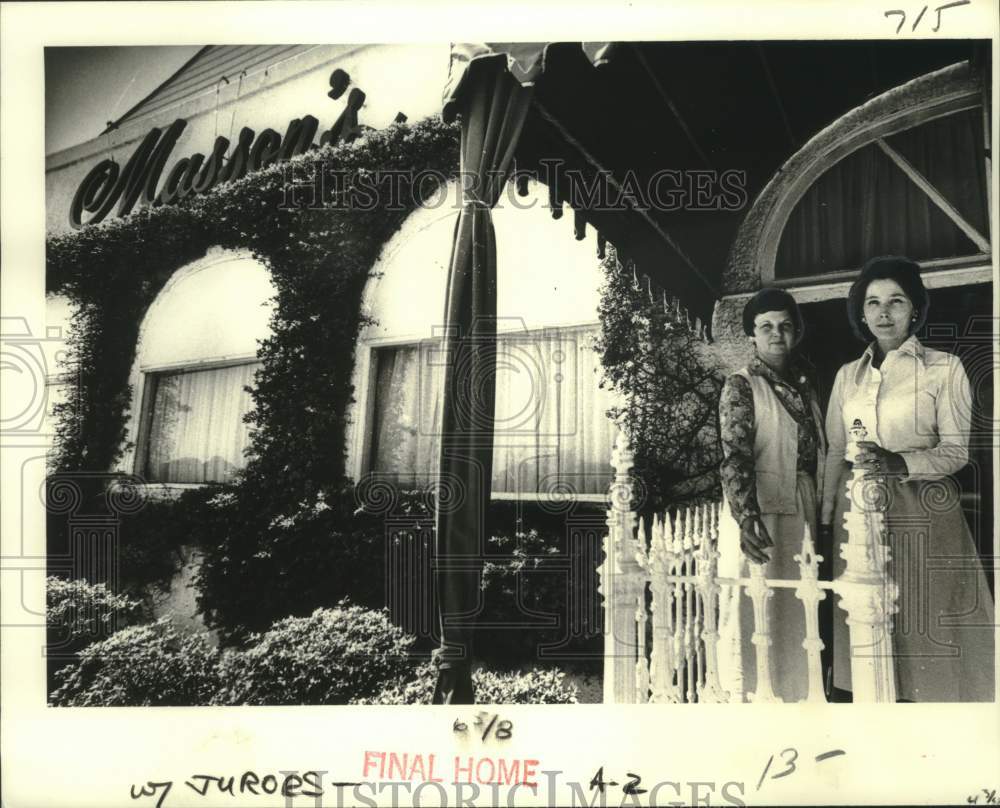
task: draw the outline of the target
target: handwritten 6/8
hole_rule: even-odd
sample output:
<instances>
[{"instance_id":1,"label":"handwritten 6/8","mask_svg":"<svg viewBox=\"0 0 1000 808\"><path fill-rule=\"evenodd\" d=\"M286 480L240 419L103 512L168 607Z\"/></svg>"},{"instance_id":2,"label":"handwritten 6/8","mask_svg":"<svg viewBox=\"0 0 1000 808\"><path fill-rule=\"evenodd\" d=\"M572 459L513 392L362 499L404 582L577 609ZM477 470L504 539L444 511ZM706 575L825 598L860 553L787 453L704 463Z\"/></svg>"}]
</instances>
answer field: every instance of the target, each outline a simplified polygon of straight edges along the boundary
<instances>
[{"instance_id":1,"label":"handwritten 6/8","mask_svg":"<svg viewBox=\"0 0 1000 808\"><path fill-rule=\"evenodd\" d=\"M476 715L473 726L481 741L486 742L491 734L495 740L509 740L512 736L513 723L509 720L500 720L498 714L492 714L480 710ZM453 724L453 732L460 734L467 733L469 729L468 724L456 718Z\"/></svg>"}]
</instances>

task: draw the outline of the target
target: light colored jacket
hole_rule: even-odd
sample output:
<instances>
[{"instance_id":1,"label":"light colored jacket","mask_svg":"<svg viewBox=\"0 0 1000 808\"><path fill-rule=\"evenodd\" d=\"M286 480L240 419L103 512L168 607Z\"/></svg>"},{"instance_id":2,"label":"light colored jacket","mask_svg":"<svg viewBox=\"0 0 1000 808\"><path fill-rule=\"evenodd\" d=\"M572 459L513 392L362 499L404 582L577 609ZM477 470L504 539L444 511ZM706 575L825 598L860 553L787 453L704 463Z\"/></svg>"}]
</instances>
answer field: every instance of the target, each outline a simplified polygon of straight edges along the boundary
<instances>
[{"instance_id":1,"label":"light colored jacket","mask_svg":"<svg viewBox=\"0 0 1000 808\"><path fill-rule=\"evenodd\" d=\"M796 487L798 440L798 424L785 408L766 379L744 368L736 372L748 380L753 394L755 423L754 451L755 473L758 503L761 513L792 514L797 511ZM822 414L814 398L810 396L810 405L817 432L817 490L822 491L826 452Z\"/></svg>"},{"instance_id":2,"label":"light colored jacket","mask_svg":"<svg viewBox=\"0 0 1000 808\"><path fill-rule=\"evenodd\" d=\"M858 359L841 366L834 383L827 414L826 429L830 444L825 477L828 483L823 496L823 521L833 518L836 498L840 494L838 479L844 464L848 430L854 419L861 420L868 432L868 440L902 456L908 473L900 482L937 478L956 473L968 463L972 407L970 384L961 360L955 355L924 346L912 335L896 350L889 352L879 369L873 368L874 342Z\"/></svg>"}]
</instances>

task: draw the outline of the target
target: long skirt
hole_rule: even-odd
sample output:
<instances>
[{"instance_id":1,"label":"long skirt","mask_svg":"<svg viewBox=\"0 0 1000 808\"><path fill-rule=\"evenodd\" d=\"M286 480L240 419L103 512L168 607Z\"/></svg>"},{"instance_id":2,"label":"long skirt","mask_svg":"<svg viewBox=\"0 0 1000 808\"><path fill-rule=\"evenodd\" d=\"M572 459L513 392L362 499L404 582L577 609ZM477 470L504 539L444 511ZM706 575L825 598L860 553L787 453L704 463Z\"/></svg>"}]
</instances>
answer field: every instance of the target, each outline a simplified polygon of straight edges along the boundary
<instances>
[{"instance_id":1,"label":"long skirt","mask_svg":"<svg viewBox=\"0 0 1000 808\"><path fill-rule=\"evenodd\" d=\"M898 610L893 617L891 630L898 699L916 702L958 702L993 701L994 694L994 606L979 557L960 504L959 487L949 478L905 481L888 477L887 506L884 522L891 557L887 565L890 578L898 587ZM844 690L851 690L851 653L846 614L839 604L834 612L834 685ZM847 482L851 470L842 471L835 523L833 570L834 580L844 573L846 565L839 547L848 540L842 517L848 505Z\"/></svg>"},{"instance_id":2,"label":"long skirt","mask_svg":"<svg viewBox=\"0 0 1000 808\"><path fill-rule=\"evenodd\" d=\"M807 658L803 643L806 637L805 607L792 588L776 588L766 602L771 642L769 657L772 687L776 696L786 702L803 701L808 693ZM721 687L730 692L730 702L752 700L757 686L756 649L751 640L755 629L753 603L749 595L738 586L723 586L720 593L718 663ZM797 511L793 514L763 514L762 520L774 543L769 560L763 567L765 578L799 580L799 566L793 557L802 552L805 524L809 523L810 535L815 536L817 494L815 480L809 475L800 472L797 476ZM730 517L720 527L719 544L719 576L729 578L748 577L750 562L739 548L739 528Z\"/></svg>"}]
</instances>

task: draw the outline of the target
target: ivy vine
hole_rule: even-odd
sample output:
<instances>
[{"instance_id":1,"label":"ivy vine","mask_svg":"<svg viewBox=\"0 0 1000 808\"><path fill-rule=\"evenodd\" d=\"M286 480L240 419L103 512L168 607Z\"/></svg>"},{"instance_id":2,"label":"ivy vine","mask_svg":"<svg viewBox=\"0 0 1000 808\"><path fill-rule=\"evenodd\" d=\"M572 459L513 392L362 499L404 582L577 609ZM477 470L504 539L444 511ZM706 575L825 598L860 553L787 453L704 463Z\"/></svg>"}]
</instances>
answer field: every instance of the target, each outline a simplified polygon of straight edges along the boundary
<instances>
[{"instance_id":1,"label":"ivy vine","mask_svg":"<svg viewBox=\"0 0 1000 808\"><path fill-rule=\"evenodd\" d=\"M128 381L142 316L173 273L215 247L247 249L267 267L277 294L270 336L259 349L261 362L252 393L250 464L245 472L299 491L342 481L344 465L344 414L351 399L352 348L362 325L360 295L381 247L418 203L438 190L433 178L444 181L457 173L458 129L431 117L412 125L397 124L352 142L322 147L174 205L142 209L133 215L50 238L47 244L47 290L68 296L75 305L68 341L68 366L77 382L77 394L57 407L57 471L106 471L121 458L132 394ZM395 206L345 204L346 195L361 183L380 194L379 177L391 173L398 185ZM407 178L420 173L420 185L407 186Z\"/></svg>"},{"instance_id":2,"label":"ivy vine","mask_svg":"<svg viewBox=\"0 0 1000 808\"><path fill-rule=\"evenodd\" d=\"M347 408L351 401L355 342L365 322L360 297L381 249L414 208L458 172L459 129L434 118L370 132L355 142L326 146L173 205L150 208L47 240L47 288L75 303L69 338L69 367L78 382L75 395L57 409L57 452L54 465L59 472L106 472L122 458L132 394L128 381L143 316L173 273L216 247L248 250L267 267L276 293L270 336L262 342L253 387L247 464L233 484L193 492L175 505L198 515L161 516L177 525L176 531L155 529L138 518L128 538L133 554L149 544L149 533L201 544L203 556L198 576L199 604L209 624L234 641L289 614L306 614L345 595L374 594L383 573L385 525L359 510L345 469ZM658 504L704 496L716 486L715 404L721 379L691 334L634 288L610 249L600 310L605 381L627 395L628 404L613 413L637 450L637 471ZM353 189L378 190L381 175L394 184L395 206L345 204ZM296 207L293 189L326 189L314 204ZM515 532L530 537L536 519L527 519ZM599 635L597 625L588 627L587 644ZM507 519L495 535L513 535ZM507 586L503 573L490 586Z\"/></svg>"}]
</instances>

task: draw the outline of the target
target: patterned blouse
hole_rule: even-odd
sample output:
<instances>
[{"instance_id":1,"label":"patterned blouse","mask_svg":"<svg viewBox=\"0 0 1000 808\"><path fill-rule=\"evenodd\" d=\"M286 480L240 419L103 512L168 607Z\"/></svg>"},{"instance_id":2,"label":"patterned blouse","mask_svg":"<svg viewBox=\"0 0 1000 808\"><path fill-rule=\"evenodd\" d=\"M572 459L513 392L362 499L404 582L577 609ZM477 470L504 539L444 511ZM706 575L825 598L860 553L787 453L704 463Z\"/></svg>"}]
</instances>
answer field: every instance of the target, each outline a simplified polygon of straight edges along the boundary
<instances>
[{"instance_id":1,"label":"patterned blouse","mask_svg":"<svg viewBox=\"0 0 1000 808\"><path fill-rule=\"evenodd\" d=\"M740 375L735 374L728 377L722 391L719 406L721 440L724 458L719 468L723 490L734 518L739 523L749 516L760 516L754 465L755 414L752 390L748 381ZM748 365L748 371L762 377L767 381L786 410L798 425L797 471L815 475L817 471L817 452L819 437L811 412L810 402L815 396L807 375L800 366L792 365L789 379L782 378L756 356Z\"/></svg>"}]
</instances>

